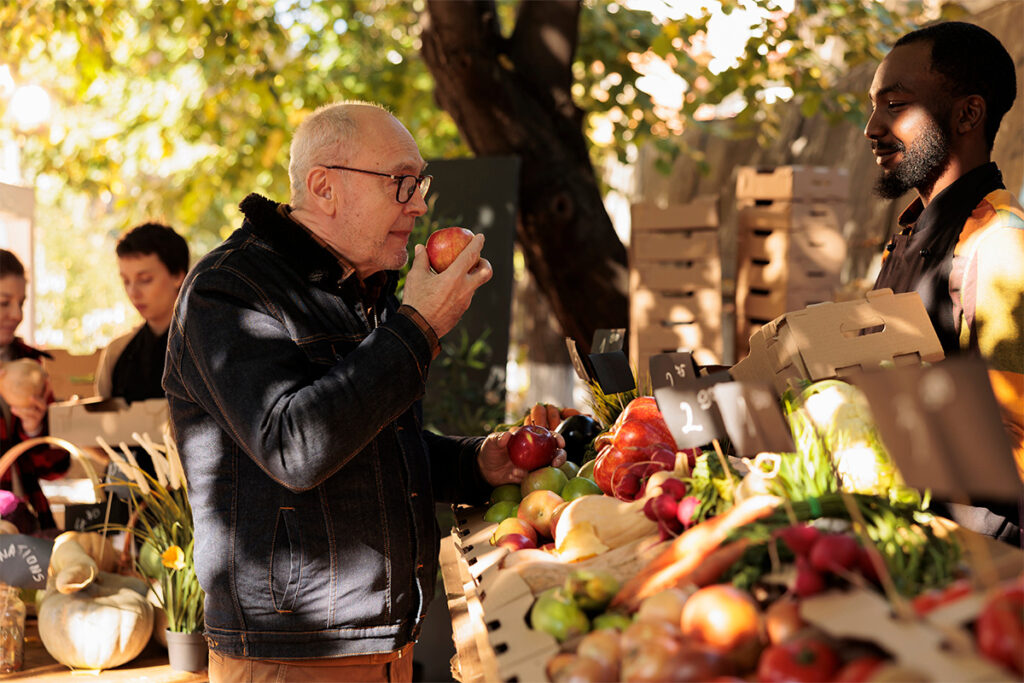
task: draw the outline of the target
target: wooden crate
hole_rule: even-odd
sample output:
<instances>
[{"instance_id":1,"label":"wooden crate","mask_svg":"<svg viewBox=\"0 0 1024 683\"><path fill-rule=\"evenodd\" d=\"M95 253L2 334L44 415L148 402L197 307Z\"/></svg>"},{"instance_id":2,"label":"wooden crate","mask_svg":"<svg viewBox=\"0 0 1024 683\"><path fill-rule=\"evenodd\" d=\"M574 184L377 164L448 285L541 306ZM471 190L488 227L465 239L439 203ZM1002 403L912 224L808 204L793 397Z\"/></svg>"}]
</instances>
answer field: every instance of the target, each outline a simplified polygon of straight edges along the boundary
<instances>
[{"instance_id":1,"label":"wooden crate","mask_svg":"<svg viewBox=\"0 0 1024 683\"><path fill-rule=\"evenodd\" d=\"M762 200L740 199L737 203L737 223L738 233L756 230L784 230L795 231L817 229L826 229L841 232L849 211L845 202L819 200L809 201L782 200L766 199Z\"/></svg>"},{"instance_id":2,"label":"wooden crate","mask_svg":"<svg viewBox=\"0 0 1024 683\"><path fill-rule=\"evenodd\" d=\"M633 235L648 231L673 230L716 229L719 225L719 196L698 197L692 202L661 207L649 204L636 204L631 207L631 231Z\"/></svg>"},{"instance_id":3,"label":"wooden crate","mask_svg":"<svg viewBox=\"0 0 1024 683\"><path fill-rule=\"evenodd\" d=\"M792 165L794 166L764 167L745 166L738 169L736 195L737 199L779 199L797 201L803 201L821 199L846 200L849 195L849 177L847 169L812 166Z\"/></svg>"},{"instance_id":4,"label":"wooden crate","mask_svg":"<svg viewBox=\"0 0 1024 683\"><path fill-rule=\"evenodd\" d=\"M630 269L630 291L652 290L664 292L684 292L702 289L721 289L721 262L717 257L690 261L642 263Z\"/></svg>"},{"instance_id":5,"label":"wooden crate","mask_svg":"<svg viewBox=\"0 0 1024 683\"><path fill-rule=\"evenodd\" d=\"M795 269L812 269L839 274L845 261L847 250L846 243L841 234L837 231L826 228L817 228L808 230L760 229L738 234L737 248L738 267L746 261L766 261L777 264L776 268L785 268L787 264L794 264Z\"/></svg>"},{"instance_id":6,"label":"wooden crate","mask_svg":"<svg viewBox=\"0 0 1024 683\"><path fill-rule=\"evenodd\" d=\"M717 259L720 253L718 231L710 229L694 230L687 229L672 231L651 231L640 233L633 233L630 248L632 264L640 264L648 262L681 262L705 259Z\"/></svg>"}]
</instances>

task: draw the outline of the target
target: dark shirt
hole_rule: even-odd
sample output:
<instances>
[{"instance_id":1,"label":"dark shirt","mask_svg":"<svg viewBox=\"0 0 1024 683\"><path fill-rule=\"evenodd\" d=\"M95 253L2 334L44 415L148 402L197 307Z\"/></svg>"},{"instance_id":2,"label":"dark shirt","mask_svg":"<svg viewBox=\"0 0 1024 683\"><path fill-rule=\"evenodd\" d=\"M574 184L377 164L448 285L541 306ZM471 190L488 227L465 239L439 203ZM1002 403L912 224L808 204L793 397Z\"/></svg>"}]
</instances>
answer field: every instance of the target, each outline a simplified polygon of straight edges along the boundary
<instances>
[{"instance_id":1,"label":"dark shirt","mask_svg":"<svg viewBox=\"0 0 1024 683\"><path fill-rule=\"evenodd\" d=\"M947 357L960 354L959 331L957 325L961 311L954 311L954 301L959 301L958 292L950 292L950 277L954 250L965 222L984 197L994 190L1004 188L1001 174L995 163L991 162L970 171L934 197L926 208L919 197L906 208L899 218L900 232L892 238L886 248L887 253L874 288L890 288L896 293L915 291L919 293Z\"/></svg>"},{"instance_id":2,"label":"dark shirt","mask_svg":"<svg viewBox=\"0 0 1024 683\"><path fill-rule=\"evenodd\" d=\"M112 372L112 396L121 397L130 403L135 401L166 397L161 384L168 339L167 331L157 337L148 325L144 325L130 341L117 360Z\"/></svg>"}]
</instances>

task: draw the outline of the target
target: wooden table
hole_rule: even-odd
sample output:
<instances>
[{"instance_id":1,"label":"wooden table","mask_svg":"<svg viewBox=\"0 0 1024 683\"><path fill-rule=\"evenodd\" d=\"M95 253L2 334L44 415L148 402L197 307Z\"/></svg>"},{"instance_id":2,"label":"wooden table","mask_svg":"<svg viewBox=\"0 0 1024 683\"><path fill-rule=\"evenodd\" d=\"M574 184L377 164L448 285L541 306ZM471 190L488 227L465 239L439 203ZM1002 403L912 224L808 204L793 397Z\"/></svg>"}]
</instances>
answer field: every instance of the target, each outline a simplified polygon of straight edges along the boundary
<instances>
[{"instance_id":1,"label":"wooden table","mask_svg":"<svg viewBox=\"0 0 1024 683\"><path fill-rule=\"evenodd\" d=\"M169 665L166 651L151 639L141 654L133 660L114 669L104 670L94 674L91 670L74 672L68 667L55 661L44 648L39 637L36 619L29 616L26 625L26 634L24 654L24 665L21 671L0 675L0 681L82 681L84 676L90 681L145 681L149 683L207 683L209 678L206 670L194 673L172 670Z\"/></svg>"}]
</instances>

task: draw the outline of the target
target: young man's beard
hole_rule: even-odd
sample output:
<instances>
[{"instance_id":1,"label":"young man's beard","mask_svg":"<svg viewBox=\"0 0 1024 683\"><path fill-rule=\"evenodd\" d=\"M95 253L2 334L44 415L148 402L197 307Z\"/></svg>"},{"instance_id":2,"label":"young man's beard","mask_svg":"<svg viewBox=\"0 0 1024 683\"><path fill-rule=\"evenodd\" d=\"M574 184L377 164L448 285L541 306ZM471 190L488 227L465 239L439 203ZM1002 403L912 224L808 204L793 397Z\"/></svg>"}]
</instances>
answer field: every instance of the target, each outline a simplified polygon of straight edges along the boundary
<instances>
[{"instance_id":1,"label":"young man's beard","mask_svg":"<svg viewBox=\"0 0 1024 683\"><path fill-rule=\"evenodd\" d=\"M877 180L874 188L877 195L885 199L896 199L911 189L928 190L948 167L950 132L933 119L929 119L919 138L908 148L901 142L897 141L893 147L903 155L901 162L891 171L883 170Z\"/></svg>"}]
</instances>

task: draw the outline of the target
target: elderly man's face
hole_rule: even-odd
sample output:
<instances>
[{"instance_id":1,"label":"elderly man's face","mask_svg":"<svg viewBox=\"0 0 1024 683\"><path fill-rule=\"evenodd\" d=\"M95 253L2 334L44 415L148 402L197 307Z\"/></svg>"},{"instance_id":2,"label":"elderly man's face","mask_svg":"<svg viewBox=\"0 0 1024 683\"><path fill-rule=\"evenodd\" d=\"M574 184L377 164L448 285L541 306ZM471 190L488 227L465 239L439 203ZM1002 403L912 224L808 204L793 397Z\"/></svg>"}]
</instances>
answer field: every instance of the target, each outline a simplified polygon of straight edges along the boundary
<instances>
[{"instance_id":1,"label":"elderly man's face","mask_svg":"<svg viewBox=\"0 0 1024 683\"><path fill-rule=\"evenodd\" d=\"M949 164L951 97L948 92L948 86L941 75L930 69L931 43L919 42L894 48L877 69L870 91L873 110L864 134L870 139L881 173L875 187L877 193L884 198L897 198L912 188L928 192Z\"/></svg>"},{"instance_id":2,"label":"elderly man's face","mask_svg":"<svg viewBox=\"0 0 1024 683\"><path fill-rule=\"evenodd\" d=\"M410 201L403 204L396 200L397 181L385 177L338 169L329 169L332 185L339 198L339 213L328 241L355 266L360 278L364 278L378 271L400 269L407 261L407 243L417 217L425 213L427 208L422 194L417 190ZM355 136L359 146L355 154L338 163L354 168L396 175L421 175L426 165L412 136L394 117L382 110L368 107L357 115L357 129Z\"/></svg>"}]
</instances>

